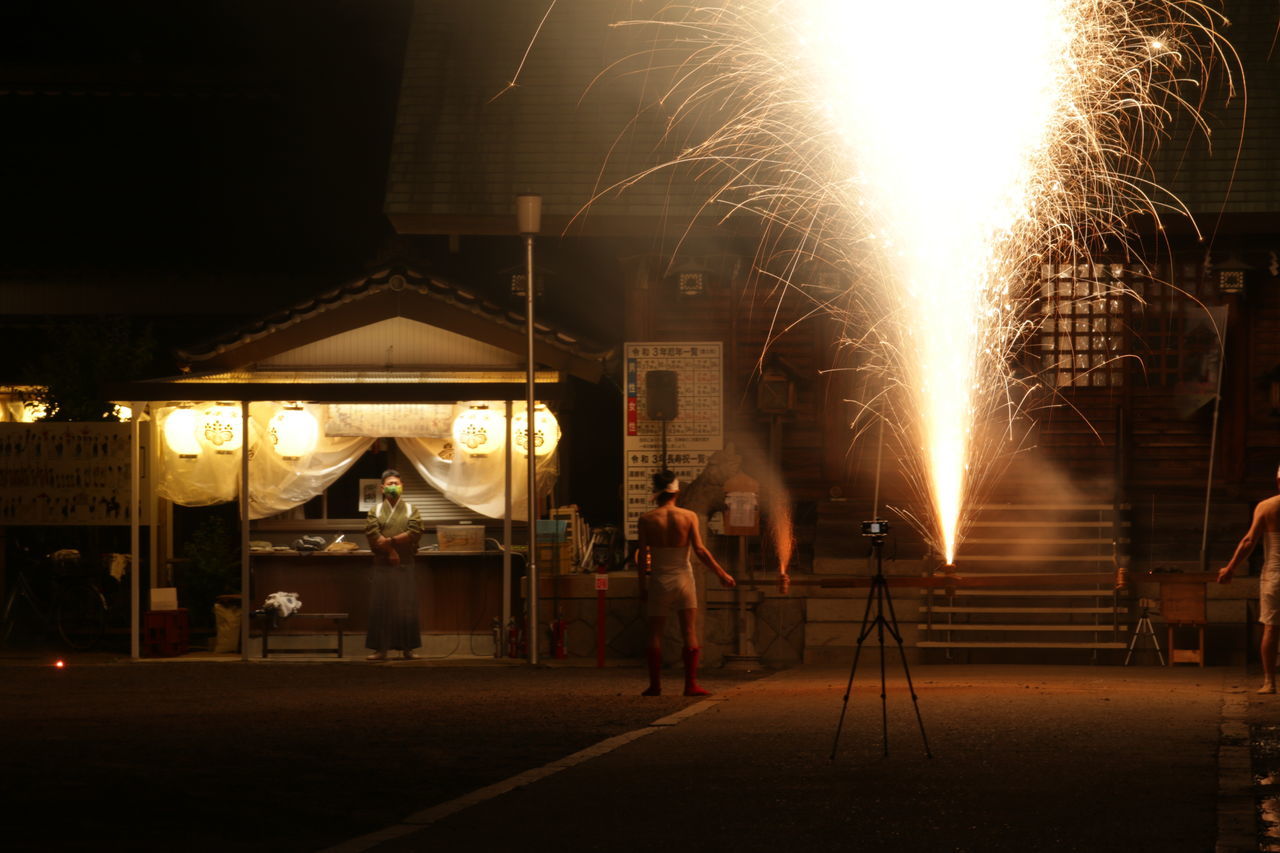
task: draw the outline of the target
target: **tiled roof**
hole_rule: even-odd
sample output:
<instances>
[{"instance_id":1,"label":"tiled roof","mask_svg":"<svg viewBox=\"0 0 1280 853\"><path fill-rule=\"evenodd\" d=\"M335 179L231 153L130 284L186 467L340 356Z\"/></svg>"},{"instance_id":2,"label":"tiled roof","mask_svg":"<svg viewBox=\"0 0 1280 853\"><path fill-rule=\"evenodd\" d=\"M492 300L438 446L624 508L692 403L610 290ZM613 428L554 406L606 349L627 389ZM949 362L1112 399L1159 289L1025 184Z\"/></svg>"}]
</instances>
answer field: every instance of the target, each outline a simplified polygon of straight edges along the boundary
<instances>
[{"instance_id":1,"label":"tiled roof","mask_svg":"<svg viewBox=\"0 0 1280 853\"><path fill-rule=\"evenodd\" d=\"M214 339L177 352L179 359L202 369L226 370L243 367L270 355L354 327L391 316L407 316L461 332L509 350L524 352L511 345L525 341L525 316L507 310L453 284L399 267L389 267L240 327ZM535 320L535 336L542 351L537 354L538 361L594 381L598 378L606 351Z\"/></svg>"}]
</instances>

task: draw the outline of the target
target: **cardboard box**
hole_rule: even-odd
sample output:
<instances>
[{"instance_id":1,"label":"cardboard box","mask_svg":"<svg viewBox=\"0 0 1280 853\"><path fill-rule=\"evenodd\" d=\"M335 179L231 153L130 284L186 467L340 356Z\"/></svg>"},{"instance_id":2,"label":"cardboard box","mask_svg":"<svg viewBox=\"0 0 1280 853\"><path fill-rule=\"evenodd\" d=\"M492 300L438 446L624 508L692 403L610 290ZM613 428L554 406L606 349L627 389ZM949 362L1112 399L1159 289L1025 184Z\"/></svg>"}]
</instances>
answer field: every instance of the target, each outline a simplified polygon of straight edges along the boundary
<instances>
[{"instance_id":1,"label":"cardboard box","mask_svg":"<svg viewBox=\"0 0 1280 853\"><path fill-rule=\"evenodd\" d=\"M150 590L150 605L148 609L152 611L172 611L178 609L177 587L170 587L168 588L154 588Z\"/></svg>"},{"instance_id":2,"label":"cardboard box","mask_svg":"<svg viewBox=\"0 0 1280 853\"><path fill-rule=\"evenodd\" d=\"M439 525L436 530L438 546L440 551L483 551L485 547L485 528L481 525Z\"/></svg>"},{"instance_id":3,"label":"cardboard box","mask_svg":"<svg viewBox=\"0 0 1280 853\"><path fill-rule=\"evenodd\" d=\"M578 571L574 558L574 551L572 543L565 542L557 544L539 544L537 551L537 559L540 570L562 574Z\"/></svg>"}]
</instances>

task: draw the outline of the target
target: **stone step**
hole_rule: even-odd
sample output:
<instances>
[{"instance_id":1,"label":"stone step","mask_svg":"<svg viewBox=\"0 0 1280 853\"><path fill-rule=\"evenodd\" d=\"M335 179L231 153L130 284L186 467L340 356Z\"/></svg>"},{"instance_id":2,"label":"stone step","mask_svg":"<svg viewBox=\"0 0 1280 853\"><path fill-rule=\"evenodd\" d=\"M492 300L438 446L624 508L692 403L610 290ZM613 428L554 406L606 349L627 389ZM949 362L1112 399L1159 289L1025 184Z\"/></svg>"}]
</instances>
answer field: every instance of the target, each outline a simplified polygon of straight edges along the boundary
<instances>
[{"instance_id":1,"label":"stone step","mask_svg":"<svg viewBox=\"0 0 1280 853\"><path fill-rule=\"evenodd\" d=\"M1128 614L1128 607L1036 607L1032 606L1020 607L978 606L934 606L931 611L935 614L1046 614L1069 615Z\"/></svg>"},{"instance_id":2,"label":"stone step","mask_svg":"<svg viewBox=\"0 0 1280 853\"><path fill-rule=\"evenodd\" d=\"M955 641L920 641L916 643L916 648L978 648L1001 649L1127 649L1127 642L1060 642L1038 641L975 641L957 640Z\"/></svg>"},{"instance_id":3,"label":"stone step","mask_svg":"<svg viewBox=\"0 0 1280 853\"><path fill-rule=\"evenodd\" d=\"M1099 633L1117 631L1127 631L1128 626L1123 624L1111 625L1068 624L1056 623L1032 624L974 623L921 623L916 626L921 630L928 630L936 632L971 631L1011 632L1036 632L1045 633L1068 632L1090 632Z\"/></svg>"},{"instance_id":4,"label":"stone step","mask_svg":"<svg viewBox=\"0 0 1280 853\"><path fill-rule=\"evenodd\" d=\"M1000 597L1036 597L1040 598L1047 597L1090 597L1097 598L1102 597L1111 598L1114 590L1108 589L1103 590L1071 589L988 589L960 588L952 591L951 595L958 597L962 596L969 597L979 596Z\"/></svg>"}]
</instances>

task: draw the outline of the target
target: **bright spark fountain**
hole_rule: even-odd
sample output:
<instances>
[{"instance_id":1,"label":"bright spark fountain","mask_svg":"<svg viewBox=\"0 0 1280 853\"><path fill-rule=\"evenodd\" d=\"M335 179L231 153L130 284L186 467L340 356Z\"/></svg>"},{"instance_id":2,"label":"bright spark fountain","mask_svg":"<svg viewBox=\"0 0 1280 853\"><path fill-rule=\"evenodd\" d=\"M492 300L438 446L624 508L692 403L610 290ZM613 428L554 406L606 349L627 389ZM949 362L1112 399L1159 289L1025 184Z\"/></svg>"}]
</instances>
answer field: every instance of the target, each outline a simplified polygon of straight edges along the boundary
<instances>
[{"instance_id":1,"label":"bright spark fountain","mask_svg":"<svg viewBox=\"0 0 1280 853\"><path fill-rule=\"evenodd\" d=\"M692 47L692 59L665 102L675 107L675 127L711 122L715 129L686 150L677 162L699 164L723 178L713 200L760 214L771 228L764 256L789 240L781 282L794 287L798 258L821 260L854 281L846 305L827 300L822 307L847 315L852 338L886 390L867 411L883 418L925 514L899 509L950 564L964 534L965 509L990 479L1034 382L1014 381L1010 359L1037 321L1033 272L1050 259L1086 259L1126 232L1126 216L1177 206L1147 181L1145 154L1195 79L1205 76L1204 56L1216 55L1215 15L1201 3L1133 0L984 0L898 4L874 0L760 0L707 7L676 7L660 22L670 41Z\"/></svg>"}]
</instances>

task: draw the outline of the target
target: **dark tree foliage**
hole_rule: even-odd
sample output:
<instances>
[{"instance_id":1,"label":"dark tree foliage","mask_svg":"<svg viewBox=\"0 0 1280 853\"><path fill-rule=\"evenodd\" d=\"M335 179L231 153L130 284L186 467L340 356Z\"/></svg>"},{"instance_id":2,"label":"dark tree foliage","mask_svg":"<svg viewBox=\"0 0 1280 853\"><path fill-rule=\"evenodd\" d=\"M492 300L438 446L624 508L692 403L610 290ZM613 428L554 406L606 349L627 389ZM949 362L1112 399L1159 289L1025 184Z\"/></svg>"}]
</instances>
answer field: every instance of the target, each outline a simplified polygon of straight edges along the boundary
<instances>
[{"instance_id":1,"label":"dark tree foliage","mask_svg":"<svg viewBox=\"0 0 1280 853\"><path fill-rule=\"evenodd\" d=\"M138 379L151 364L156 348L150 329L118 316L98 316L59 322L46 327L43 345L31 357L24 379L26 383L44 389L34 393L31 401L46 406L44 421L95 422L116 420L113 403L107 399L109 383Z\"/></svg>"}]
</instances>

